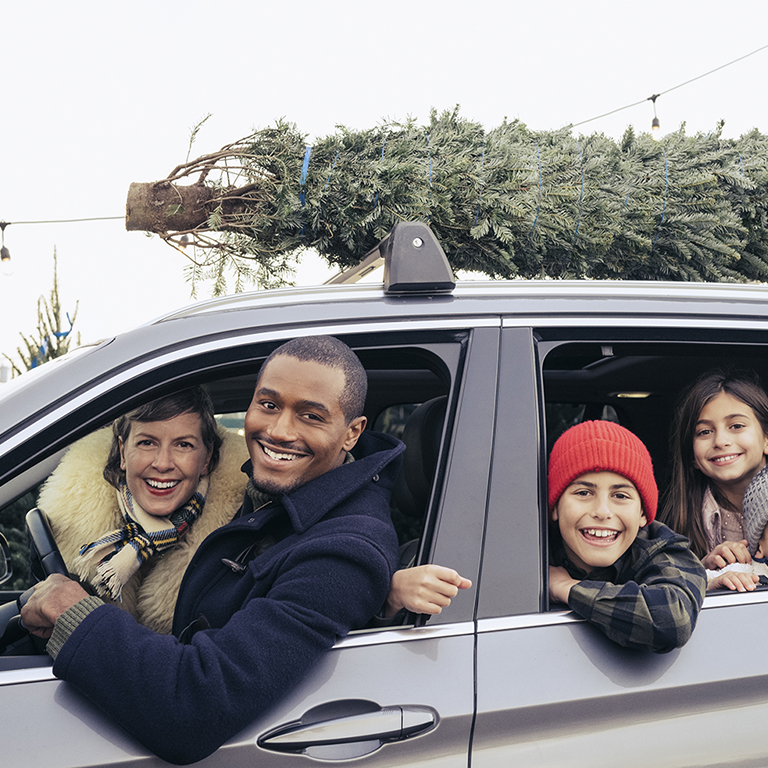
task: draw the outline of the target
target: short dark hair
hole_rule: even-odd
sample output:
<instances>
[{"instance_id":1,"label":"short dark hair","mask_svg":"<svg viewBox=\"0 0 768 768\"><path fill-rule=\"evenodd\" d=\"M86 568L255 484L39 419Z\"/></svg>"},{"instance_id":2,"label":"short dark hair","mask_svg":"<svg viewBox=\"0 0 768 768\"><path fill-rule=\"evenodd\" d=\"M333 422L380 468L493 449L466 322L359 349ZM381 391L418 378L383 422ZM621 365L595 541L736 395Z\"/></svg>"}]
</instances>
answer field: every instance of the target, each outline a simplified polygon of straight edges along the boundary
<instances>
[{"instance_id":1,"label":"short dark hair","mask_svg":"<svg viewBox=\"0 0 768 768\"><path fill-rule=\"evenodd\" d=\"M293 357L301 361L313 361L332 368L343 370L345 378L345 385L340 396L339 404L348 425L353 419L362 416L367 394L368 379L364 367L355 353L343 342L333 336L306 336L290 340L274 350L268 357L260 369L256 387L265 368L274 358L283 355Z\"/></svg>"},{"instance_id":2,"label":"short dark hair","mask_svg":"<svg viewBox=\"0 0 768 768\"><path fill-rule=\"evenodd\" d=\"M112 425L113 439L108 458L103 473L105 480L117 489L124 480L126 475L121 468L120 439L124 442L128 439L132 423L137 422L145 423L168 420L185 413L197 413L201 419L201 435L204 446L211 454L208 464L208 474L212 472L218 463L222 441L215 421L212 400L203 386L195 386L176 393L158 398L129 412L115 420Z\"/></svg>"}]
</instances>

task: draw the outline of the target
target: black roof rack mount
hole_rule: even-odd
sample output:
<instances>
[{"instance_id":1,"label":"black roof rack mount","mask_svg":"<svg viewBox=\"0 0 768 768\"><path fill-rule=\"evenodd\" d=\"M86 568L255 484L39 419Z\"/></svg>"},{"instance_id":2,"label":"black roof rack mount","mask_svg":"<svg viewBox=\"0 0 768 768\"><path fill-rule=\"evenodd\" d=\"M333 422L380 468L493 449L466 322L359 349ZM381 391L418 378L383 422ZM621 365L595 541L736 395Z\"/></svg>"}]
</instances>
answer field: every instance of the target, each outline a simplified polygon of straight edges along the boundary
<instances>
[{"instance_id":1,"label":"black roof rack mount","mask_svg":"<svg viewBox=\"0 0 768 768\"><path fill-rule=\"evenodd\" d=\"M387 236L355 266L331 278L326 284L338 284L353 283L383 264L385 291L390 294L439 293L450 293L455 287L455 278L444 252L431 229L422 222L400 222L395 225Z\"/></svg>"}]
</instances>

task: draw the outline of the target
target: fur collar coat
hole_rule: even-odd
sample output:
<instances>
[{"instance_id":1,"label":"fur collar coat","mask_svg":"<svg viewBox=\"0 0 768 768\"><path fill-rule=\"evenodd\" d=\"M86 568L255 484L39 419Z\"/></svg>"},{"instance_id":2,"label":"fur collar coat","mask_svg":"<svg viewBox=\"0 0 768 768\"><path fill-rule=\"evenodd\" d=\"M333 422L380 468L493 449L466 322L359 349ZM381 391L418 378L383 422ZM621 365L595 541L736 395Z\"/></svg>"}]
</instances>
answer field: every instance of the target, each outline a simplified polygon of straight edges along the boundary
<instances>
[{"instance_id":1,"label":"fur collar coat","mask_svg":"<svg viewBox=\"0 0 768 768\"><path fill-rule=\"evenodd\" d=\"M220 432L223 439L219 464L209 478L209 487L205 507L200 517L176 546L150 559L124 586L120 606L142 624L161 634L170 634L179 587L188 564L202 541L214 530L230 522L242 503L247 477L240 469L248 458L248 452L243 437L222 428ZM96 569L79 556L80 548L118 527L122 522L115 488L107 483L102 475L112 441L112 429L107 427L90 434L73 444L41 490L38 505L48 516L57 544L70 572L82 581L91 583Z\"/></svg>"}]
</instances>

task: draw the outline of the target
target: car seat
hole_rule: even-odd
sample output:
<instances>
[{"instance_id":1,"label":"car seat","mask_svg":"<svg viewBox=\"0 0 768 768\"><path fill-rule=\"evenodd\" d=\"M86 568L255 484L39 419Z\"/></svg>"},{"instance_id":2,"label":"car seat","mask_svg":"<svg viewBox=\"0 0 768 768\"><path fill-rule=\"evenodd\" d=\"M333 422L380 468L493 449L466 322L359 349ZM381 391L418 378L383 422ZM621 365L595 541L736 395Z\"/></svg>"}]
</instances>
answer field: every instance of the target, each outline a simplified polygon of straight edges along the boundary
<instances>
[{"instance_id":1,"label":"car seat","mask_svg":"<svg viewBox=\"0 0 768 768\"><path fill-rule=\"evenodd\" d=\"M442 395L420 404L409 417L403 432L402 439L406 446L403 458L403 465L393 488L391 502L393 519L401 542L400 567L407 567L412 564L417 552L435 476L446 411L447 396Z\"/></svg>"}]
</instances>

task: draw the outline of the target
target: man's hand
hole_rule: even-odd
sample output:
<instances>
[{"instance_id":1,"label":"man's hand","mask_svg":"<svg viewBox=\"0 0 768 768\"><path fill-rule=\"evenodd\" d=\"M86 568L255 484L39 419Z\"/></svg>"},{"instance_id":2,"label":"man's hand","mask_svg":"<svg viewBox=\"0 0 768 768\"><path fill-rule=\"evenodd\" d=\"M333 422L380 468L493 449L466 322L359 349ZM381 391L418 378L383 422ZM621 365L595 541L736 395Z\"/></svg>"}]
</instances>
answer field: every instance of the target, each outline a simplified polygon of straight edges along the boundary
<instances>
[{"instance_id":1,"label":"man's hand","mask_svg":"<svg viewBox=\"0 0 768 768\"><path fill-rule=\"evenodd\" d=\"M471 581L460 576L455 570L432 564L399 570L395 572L384 609L385 618L390 618L403 608L418 614L440 614L443 608L449 606L459 589L466 589L472 586Z\"/></svg>"},{"instance_id":2,"label":"man's hand","mask_svg":"<svg viewBox=\"0 0 768 768\"><path fill-rule=\"evenodd\" d=\"M549 566L549 587L550 599L556 602L562 603L567 605L570 591L573 586L579 583L579 581L571 577L565 568L558 566Z\"/></svg>"},{"instance_id":3,"label":"man's hand","mask_svg":"<svg viewBox=\"0 0 768 768\"><path fill-rule=\"evenodd\" d=\"M747 548L749 542L745 539L738 542L726 541L720 544L704 557L702 562L707 570L718 570L734 562L745 563L750 563L752 559Z\"/></svg>"},{"instance_id":4,"label":"man's hand","mask_svg":"<svg viewBox=\"0 0 768 768\"><path fill-rule=\"evenodd\" d=\"M759 581L759 577L757 575L734 571L726 571L708 581L707 590L723 588L727 588L733 591L745 592L754 590L756 585Z\"/></svg>"},{"instance_id":5,"label":"man's hand","mask_svg":"<svg viewBox=\"0 0 768 768\"><path fill-rule=\"evenodd\" d=\"M45 639L51 636L56 621L61 614L87 596L87 593L79 583L59 574L54 574L35 586L34 592L21 611L21 619L31 633Z\"/></svg>"}]
</instances>

